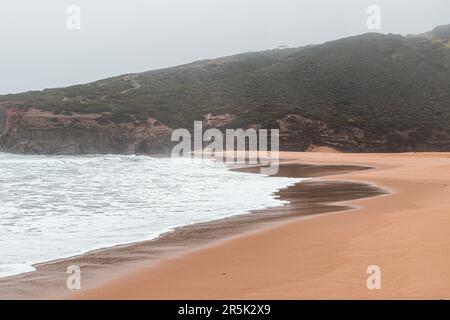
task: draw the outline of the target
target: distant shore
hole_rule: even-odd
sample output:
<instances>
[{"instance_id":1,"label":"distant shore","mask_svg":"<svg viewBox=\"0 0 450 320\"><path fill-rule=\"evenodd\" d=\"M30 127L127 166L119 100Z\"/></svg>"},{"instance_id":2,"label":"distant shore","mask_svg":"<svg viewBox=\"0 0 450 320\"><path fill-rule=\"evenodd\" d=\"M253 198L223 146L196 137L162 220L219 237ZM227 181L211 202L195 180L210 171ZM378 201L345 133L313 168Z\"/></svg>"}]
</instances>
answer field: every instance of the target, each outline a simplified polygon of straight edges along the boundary
<instances>
[{"instance_id":1,"label":"distant shore","mask_svg":"<svg viewBox=\"0 0 450 320\"><path fill-rule=\"evenodd\" d=\"M65 288L66 268L70 265L79 265L83 272L83 288L93 288L130 271L151 265L156 265L168 259L180 256L185 254L243 234L273 227L275 225L288 222L306 216L322 213L348 209L348 206L331 204L334 202L368 197L383 193L378 188L361 183L337 182L330 182L313 179L279 191L276 196L284 200L288 200L290 204L282 207L263 209L246 214L178 228L153 240L95 251L76 257L36 265L37 271L26 275L0 280L0 298L55 298L66 296L69 291ZM309 165L285 163L281 165L278 176L291 177L315 177L333 174L371 169L366 167L339 165ZM258 168L247 167L236 171L258 172Z\"/></svg>"}]
</instances>

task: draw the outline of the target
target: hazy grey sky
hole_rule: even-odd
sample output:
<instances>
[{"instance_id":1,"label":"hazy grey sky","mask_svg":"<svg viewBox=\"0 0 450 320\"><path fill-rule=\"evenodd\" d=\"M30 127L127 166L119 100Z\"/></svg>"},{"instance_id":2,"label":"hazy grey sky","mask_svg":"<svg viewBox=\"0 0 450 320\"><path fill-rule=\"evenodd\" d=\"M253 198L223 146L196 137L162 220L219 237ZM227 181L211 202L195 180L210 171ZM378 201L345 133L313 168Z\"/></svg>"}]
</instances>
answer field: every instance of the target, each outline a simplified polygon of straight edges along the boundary
<instances>
[{"instance_id":1,"label":"hazy grey sky","mask_svg":"<svg viewBox=\"0 0 450 320\"><path fill-rule=\"evenodd\" d=\"M111 76L171 66L207 58L213 58L236 53L274 48L280 45L296 46L327 41L351 35L369 32L366 25L368 6L374 4L381 7L382 28L379 32L404 34L425 32L440 24L450 24L450 0L125 0L0 0L0 94L55 87L88 82ZM69 5L78 5L81 10L81 29L70 31L65 24L69 15L65 12Z\"/></svg>"}]
</instances>

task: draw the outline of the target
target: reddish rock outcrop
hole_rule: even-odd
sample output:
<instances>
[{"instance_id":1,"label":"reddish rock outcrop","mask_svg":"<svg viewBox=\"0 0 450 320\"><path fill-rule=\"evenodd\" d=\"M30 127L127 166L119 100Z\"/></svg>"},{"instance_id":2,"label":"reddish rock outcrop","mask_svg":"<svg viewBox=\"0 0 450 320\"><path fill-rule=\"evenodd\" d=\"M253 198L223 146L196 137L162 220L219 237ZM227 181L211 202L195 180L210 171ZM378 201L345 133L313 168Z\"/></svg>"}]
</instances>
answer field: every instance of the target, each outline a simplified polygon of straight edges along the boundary
<instances>
[{"instance_id":1,"label":"reddish rock outcrop","mask_svg":"<svg viewBox=\"0 0 450 320\"><path fill-rule=\"evenodd\" d=\"M170 151L170 137L172 129L150 117L143 121L125 122L114 121L110 113L94 114L66 113L61 115L34 109L27 110L7 109L0 118L1 125L0 147L3 151L30 154L115 154L166 153Z\"/></svg>"}]
</instances>

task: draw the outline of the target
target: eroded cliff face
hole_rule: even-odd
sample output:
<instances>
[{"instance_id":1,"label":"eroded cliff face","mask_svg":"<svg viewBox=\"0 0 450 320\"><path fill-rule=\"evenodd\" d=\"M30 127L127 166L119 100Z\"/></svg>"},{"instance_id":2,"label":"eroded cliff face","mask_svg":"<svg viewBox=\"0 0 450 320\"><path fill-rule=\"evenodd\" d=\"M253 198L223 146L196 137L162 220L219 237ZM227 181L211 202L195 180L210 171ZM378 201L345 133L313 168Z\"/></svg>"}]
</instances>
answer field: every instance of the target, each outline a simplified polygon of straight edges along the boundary
<instances>
[{"instance_id":1,"label":"eroded cliff face","mask_svg":"<svg viewBox=\"0 0 450 320\"><path fill-rule=\"evenodd\" d=\"M0 112L0 151L27 154L156 154L169 155L176 142L170 142L173 129L150 117L142 117L138 120L131 116L121 118L108 112L87 114L63 112L58 114L35 109L26 110L10 108ZM400 152L423 151L446 151L450 149L450 136L448 132L419 128L415 130L399 131L379 136L370 136L362 129L351 126L332 128L325 122L311 119L300 115L291 114L275 122L280 131L280 149L287 151L304 151L325 148L347 152ZM224 133L226 127L234 127L235 116L228 114L213 115L209 113L204 115L204 129L217 128ZM248 127L257 128L266 128L261 124L256 123Z\"/></svg>"},{"instance_id":2,"label":"eroded cliff face","mask_svg":"<svg viewBox=\"0 0 450 320\"><path fill-rule=\"evenodd\" d=\"M299 115L291 114L277 121L280 129L280 147L282 150L297 151L303 151L315 149L319 147L325 147L344 152L410 152L433 151L446 151L450 150L450 132L422 127L418 127L413 130L407 130L401 131L397 130L387 133L375 135L371 135L361 128L349 125L333 128L323 121L310 119Z\"/></svg>"},{"instance_id":3,"label":"eroded cliff face","mask_svg":"<svg viewBox=\"0 0 450 320\"><path fill-rule=\"evenodd\" d=\"M34 109L28 110L8 109L1 112L0 119L1 126L0 147L1 151L28 154L141 154L146 153L153 154L166 153L170 152L170 137L172 129L152 118L147 118L142 120L130 122L121 122L113 119L111 113L93 114L82 114L76 113L56 114Z\"/></svg>"},{"instance_id":4,"label":"eroded cliff face","mask_svg":"<svg viewBox=\"0 0 450 320\"><path fill-rule=\"evenodd\" d=\"M317 121L298 115L291 114L286 116L285 118L277 121L280 131L280 145L283 146L284 150L290 150L294 151L299 150L304 151L324 146L332 148L336 150L356 151L360 150L361 140L363 137L363 132L354 128L343 128L338 132L327 127L327 124L321 121Z\"/></svg>"}]
</instances>

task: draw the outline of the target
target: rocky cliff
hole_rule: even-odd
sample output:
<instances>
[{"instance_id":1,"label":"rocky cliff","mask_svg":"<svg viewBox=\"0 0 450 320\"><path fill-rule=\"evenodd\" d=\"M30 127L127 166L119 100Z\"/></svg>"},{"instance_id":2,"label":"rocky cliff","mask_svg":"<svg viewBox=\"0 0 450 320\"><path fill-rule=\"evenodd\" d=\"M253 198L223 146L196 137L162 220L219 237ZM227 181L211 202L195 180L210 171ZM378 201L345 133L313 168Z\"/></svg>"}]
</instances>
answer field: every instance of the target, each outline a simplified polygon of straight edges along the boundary
<instances>
[{"instance_id":1,"label":"rocky cliff","mask_svg":"<svg viewBox=\"0 0 450 320\"><path fill-rule=\"evenodd\" d=\"M56 114L50 112L33 109L27 110L8 109L2 114L3 122L2 133L0 137L0 146L3 151L30 154L126 154L153 153L167 153L169 149L170 135L172 130L166 126L151 118L139 121L118 123L113 121L111 113L93 114L80 114L76 113Z\"/></svg>"}]
</instances>

